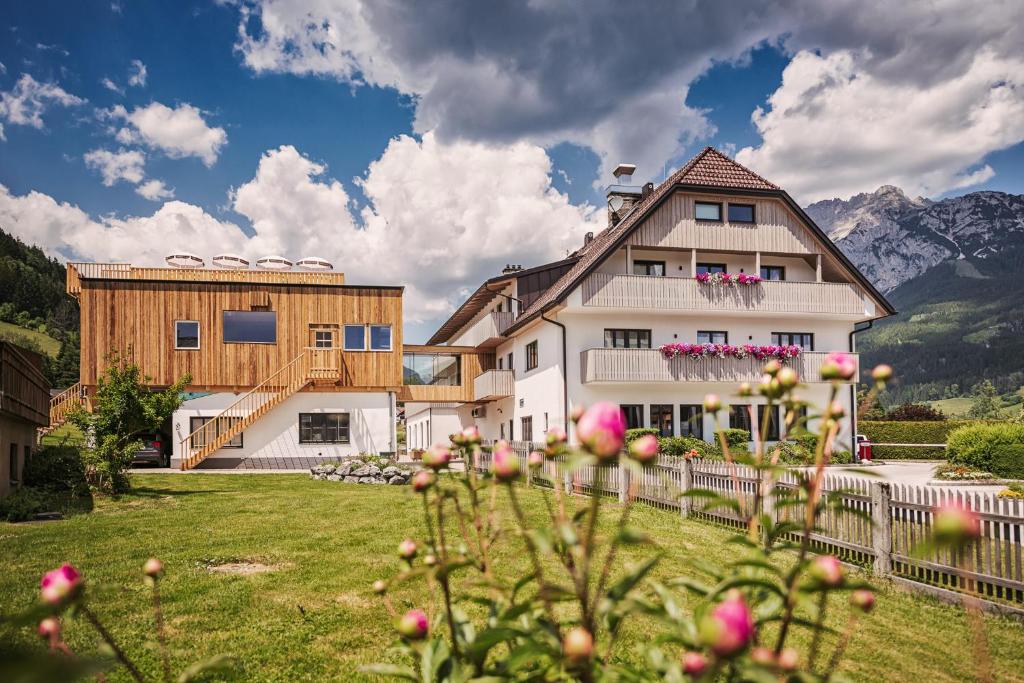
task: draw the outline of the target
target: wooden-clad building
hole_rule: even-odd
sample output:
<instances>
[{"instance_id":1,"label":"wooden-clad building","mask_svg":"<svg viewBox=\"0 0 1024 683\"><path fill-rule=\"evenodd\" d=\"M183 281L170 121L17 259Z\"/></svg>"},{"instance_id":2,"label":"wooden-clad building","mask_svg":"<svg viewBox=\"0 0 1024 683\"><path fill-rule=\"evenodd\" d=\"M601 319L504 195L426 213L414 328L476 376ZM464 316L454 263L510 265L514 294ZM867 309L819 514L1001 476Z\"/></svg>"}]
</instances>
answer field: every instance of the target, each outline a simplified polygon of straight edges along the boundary
<instances>
[{"instance_id":1,"label":"wooden-clad building","mask_svg":"<svg viewBox=\"0 0 1024 683\"><path fill-rule=\"evenodd\" d=\"M25 464L35 448L37 430L48 425L49 420L49 385L42 371L42 359L38 354L0 340L0 496L5 495L21 484Z\"/></svg>"}]
</instances>

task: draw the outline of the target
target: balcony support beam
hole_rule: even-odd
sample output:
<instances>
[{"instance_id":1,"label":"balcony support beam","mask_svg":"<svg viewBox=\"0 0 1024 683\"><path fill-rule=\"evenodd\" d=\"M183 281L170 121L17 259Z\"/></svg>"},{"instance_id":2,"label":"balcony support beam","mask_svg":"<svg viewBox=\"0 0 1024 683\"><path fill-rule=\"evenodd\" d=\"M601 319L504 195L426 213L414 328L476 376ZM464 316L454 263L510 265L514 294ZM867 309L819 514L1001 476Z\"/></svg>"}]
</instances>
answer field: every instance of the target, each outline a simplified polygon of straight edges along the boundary
<instances>
[{"instance_id":1,"label":"balcony support beam","mask_svg":"<svg viewBox=\"0 0 1024 683\"><path fill-rule=\"evenodd\" d=\"M822 256L819 252L816 256L816 282L823 282L822 273Z\"/></svg>"},{"instance_id":2,"label":"balcony support beam","mask_svg":"<svg viewBox=\"0 0 1024 683\"><path fill-rule=\"evenodd\" d=\"M625 248L626 250L626 265L625 274L629 275L633 274L633 262L631 246L630 244L627 244Z\"/></svg>"},{"instance_id":3,"label":"balcony support beam","mask_svg":"<svg viewBox=\"0 0 1024 683\"><path fill-rule=\"evenodd\" d=\"M761 271L761 251L755 251L755 260L754 275L760 275Z\"/></svg>"},{"instance_id":4,"label":"balcony support beam","mask_svg":"<svg viewBox=\"0 0 1024 683\"><path fill-rule=\"evenodd\" d=\"M689 277L696 277L697 273L697 252L696 248L691 248L690 268L690 272Z\"/></svg>"}]
</instances>

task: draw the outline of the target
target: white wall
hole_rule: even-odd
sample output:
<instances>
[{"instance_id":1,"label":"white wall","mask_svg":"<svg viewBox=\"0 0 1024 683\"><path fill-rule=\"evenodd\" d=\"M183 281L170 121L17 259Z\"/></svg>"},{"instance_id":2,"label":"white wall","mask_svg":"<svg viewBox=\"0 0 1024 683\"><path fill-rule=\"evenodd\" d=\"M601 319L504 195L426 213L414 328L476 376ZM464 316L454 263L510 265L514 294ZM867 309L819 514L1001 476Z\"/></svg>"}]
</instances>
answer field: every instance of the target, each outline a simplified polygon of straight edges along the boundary
<instances>
[{"instance_id":1,"label":"white wall","mask_svg":"<svg viewBox=\"0 0 1024 683\"><path fill-rule=\"evenodd\" d=\"M433 406L429 404L417 403L419 404L406 404L406 435L408 449L425 449L436 443L448 444L450 435L459 431L472 422L464 423L459 407L445 406Z\"/></svg>"},{"instance_id":2,"label":"white wall","mask_svg":"<svg viewBox=\"0 0 1024 683\"><path fill-rule=\"evenodd\" d=\"M207 459L210 467L216 466L216 460L234 461L239 458L274 459L282 462L282 467L290 467L289 459L308 458L331 458L367 453L395 452L394 395L388 392L299 392L284 401L244 431L242 448L221 448ZM347 412L350 416L350 444L299 444L298 414L307 412ZM237 400L238 395L225 391L187 401L172 415L173 451L172 466L181 460L181 440L190 433L190 418L194 416L214 416Z\"/></svg>"},{"instance_id":3,"label":"white wall","mask_svg":"<svg viewBox=\"0 0 1024 683\"><path fill-rule=\"evenodd\" d=\"M639 247L632 247L631 254L633 261L643 260L664 261L666 266L665 277L694 277L691 267L691 249L646 249ZM755 254L720 253L704 250L697 250L697 263L710 263L725 264L727 272L737 274L744 272L748 274L758 274ZM782 257L766 254L761 254L761 265L777 265L786 267L786 279L793 281L816 281L816 268L806 260L798 257ZM626 250L623 246L597 267L597 272L619 274L632 274L632 268L627 266Z\"/></svg>"}]
</instances>

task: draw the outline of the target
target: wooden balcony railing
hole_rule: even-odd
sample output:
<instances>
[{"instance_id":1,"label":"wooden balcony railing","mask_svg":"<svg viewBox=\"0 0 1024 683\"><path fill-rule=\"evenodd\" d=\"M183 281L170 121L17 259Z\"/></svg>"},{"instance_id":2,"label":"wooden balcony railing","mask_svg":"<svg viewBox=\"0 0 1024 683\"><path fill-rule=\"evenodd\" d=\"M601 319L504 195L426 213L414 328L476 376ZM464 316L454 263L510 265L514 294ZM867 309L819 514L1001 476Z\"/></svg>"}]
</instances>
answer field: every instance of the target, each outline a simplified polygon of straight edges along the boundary
<instances>
[{"instance_id":1,"label":"wooden balcony railing","mask_svg":"<svg viewBox=\"0 0 1024 683\"><path fill-rule=\"evenodd\" d=\"M513 395L514 385L514 373L509 370L496 370L492 369L484 372L474 379L474 401L490 401L508 397Z\"/></svg>"},{"instance_id":2,"label":"wooden balcony railing","mask_svg":"<svg viewBox=\"0 0 1024 683\"><path fill-rule=\"evenodd\" d=\"M344 274L339 272L247 270L231 270L211 268L186 269L150 267L138 267L123 263L105 263L75 262L67 264L66 286L69 295L76 296L80 293L82 279L104 279L227 283L287 284L296 285L330 285L335 286L344 284Z\"/></svg>"},{"instance_id":3,"label":"wooden balcony railing","mask_svg":"<svg viewBox=\"0 0 1024 683\"><path fill-rule=\"evenodd\" d=\"M616 308L637 309L766 312L826 314L850 316L871 316L874 312L874 303L863 296L862 289L851 283L800 281L763 281L756 285L717 286L703 284L692 278L641 276L604 273L593 273L584 282L582 289L583 305Z\"/></svg>"},{"instance_id":4,"label":"wooden balcony railing","mask_svg":"<svg viewBox=\"0 0 1024 683\"><path fill-rule=\"evenodd\" d=\"M343 362L342 349L337 347L324 348L312 347L306 347L307 377L316 384L332 384L337 382L341 379Z\"/></svg>"},{"instance_id":5,"label":"wooden balcony railing","mask_svg":"<svg viewBox=\"0 0 1024 683\"><path fill-rule=\"evenodd\" d=\"M751 382L760 379L765 361L760 361L752 357L740 359L732 357L723 358L707 357L696 360L688 357L665 358L659 349L633 349L597 348L582 351L581 356L581 383L664 382ZM820 382L819 374L826 352L805 352L796 358L787 360L786 364L794 368L804 382Z\"/></svg>"},{"instance_id":6,"label":"wooden balcony railing","mask_svg":"<svg viewBox=\"0 0 1024 683\"><path fill-rule=\"evenodd\" d=\"M468 346L478 348L489 348L498 345L503 339L504 333L514 320L514 313L507 311L493 311L482 318L469 328L460 336L452 340L452 345Z\"/></svg>"}]
</instances>

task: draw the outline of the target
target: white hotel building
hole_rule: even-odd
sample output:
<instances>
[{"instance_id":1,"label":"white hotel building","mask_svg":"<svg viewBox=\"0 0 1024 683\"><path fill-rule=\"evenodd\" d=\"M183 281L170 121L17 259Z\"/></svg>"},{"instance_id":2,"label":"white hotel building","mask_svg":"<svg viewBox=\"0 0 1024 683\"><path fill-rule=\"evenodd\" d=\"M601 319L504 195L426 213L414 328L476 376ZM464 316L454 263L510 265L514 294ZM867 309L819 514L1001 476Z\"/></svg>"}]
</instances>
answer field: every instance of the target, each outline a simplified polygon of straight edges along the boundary
<instances>
[{"instance_id":1,"label":"white hotel building","mask_svg":"<svg viewBox=\"0 0 1024 683\"><path fill-rule=\"evenodd\" d=\"M616 183L608 187L609 226L563 261L526 269L509 268L482 284L435 333L428 343L493 350L490 368L474 378L473 402L453 404L408 403L406 409L409 448L423 448L470 424L477 425L485 439L541 441L547 427L566 426L573 408L607 400L622 405L630 427L655 427L664 435L691 435L713 440L713 420L701 412L702 397L712 392L722 397L730 425L750 429L748 406L762 401L735 395L740 381L757 382L763 362L750 357L665 358L662 345L704 342L734 345L798 345L800 355L787 361L808 385L801 395L818 406L826 400L828 387L817 379L821 361L829 351L855 352L855 332L896 311L783 190L709 147L658 186L631 186L632 166L616 168ZM702 282L702 274L760 275L760 283L727 285ZM855 421L855 384L840 393L848 413ZM845 449L853 446L849 417L838 439Z\"/></svg>"}]
</instances>

